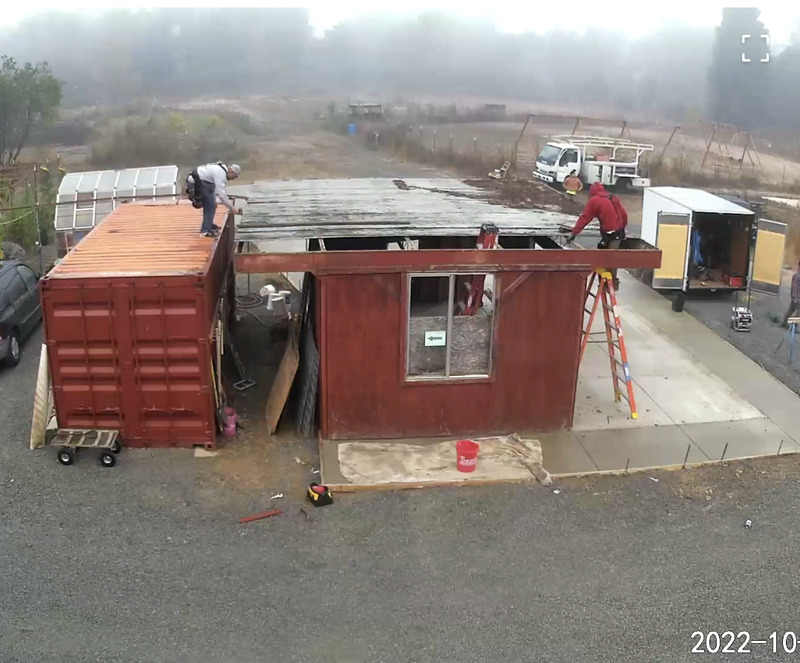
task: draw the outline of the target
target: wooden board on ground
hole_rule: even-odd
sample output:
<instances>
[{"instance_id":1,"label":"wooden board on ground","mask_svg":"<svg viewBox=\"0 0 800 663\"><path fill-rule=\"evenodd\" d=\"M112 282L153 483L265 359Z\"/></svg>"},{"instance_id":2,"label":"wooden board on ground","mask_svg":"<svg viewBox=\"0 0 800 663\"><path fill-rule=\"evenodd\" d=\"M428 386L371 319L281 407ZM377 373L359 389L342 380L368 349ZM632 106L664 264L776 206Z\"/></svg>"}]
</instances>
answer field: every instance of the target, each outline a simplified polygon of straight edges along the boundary
<instances>
[{"instance_id":1,"label":"wooden board on ground","mask_svg":"<svg viewBox=\"0 0 800 663\"><path fill-rule=\"evenodd\" d=\"M298 326L294 321L290 328L285 352L273 383L267 400L266 413L269 434L273 435L276 430L290 393L291 389L299 364L299 353Z\"/></svg>"}]
</instances>

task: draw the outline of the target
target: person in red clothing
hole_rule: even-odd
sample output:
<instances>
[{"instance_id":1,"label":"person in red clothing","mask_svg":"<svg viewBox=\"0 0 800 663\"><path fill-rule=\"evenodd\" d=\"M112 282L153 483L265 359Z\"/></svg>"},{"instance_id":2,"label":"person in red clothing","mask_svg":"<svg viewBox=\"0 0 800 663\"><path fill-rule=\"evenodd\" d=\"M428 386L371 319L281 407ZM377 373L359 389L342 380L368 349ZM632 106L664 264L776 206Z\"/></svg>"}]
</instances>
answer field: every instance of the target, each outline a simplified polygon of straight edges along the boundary
<instances>
[{"instance_id":1,"label":"person in red clothing","mask_svg":"<svg viewBox=\"0 0 800 663\"><path fill-rule=\"evenodd\" d=\"M599 220L601 236L597 249L618 249L625 236L625 230L628 220L627 213L619 199L615 196L610 195L601 183L596 182L591 185L589 190L590 196L581 215L572 230L568 240L573 242L575 238L595 217ZM619 288L619 283L616 270L611 270L615 288Z\"/></svg>"}]
</instances>

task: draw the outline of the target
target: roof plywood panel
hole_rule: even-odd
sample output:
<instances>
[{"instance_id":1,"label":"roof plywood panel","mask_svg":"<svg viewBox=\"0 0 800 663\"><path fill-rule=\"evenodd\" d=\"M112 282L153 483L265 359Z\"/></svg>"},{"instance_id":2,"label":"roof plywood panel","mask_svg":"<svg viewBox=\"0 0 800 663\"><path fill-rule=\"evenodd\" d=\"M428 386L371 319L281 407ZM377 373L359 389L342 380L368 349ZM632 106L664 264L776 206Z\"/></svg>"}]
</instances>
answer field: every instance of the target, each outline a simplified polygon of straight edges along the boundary
<instances>
[{"instance_id":1,"label":"roof plywood panel","mask_svg":"<svg viewBox=\"0 0 800 663\"><path fill-rule=\"evenodd\" d=\"M200 236L202 216L187 200L178 204L149 202L122 204L93 230L48 274L48 278L138 276L155 276L202 273L213 252L216 240ZM215 222L221 227L226 223L227 209L220 207Z\"/></svg>"},{"instance_id":2,"label":"roof plywood panel","mask_svg":"<svg viewBox=\"0 0 800 663\"><path fill-rule=\"evenodd\" d=\"M451 178L413 178L403 180L400 187L391 178L364 179L279 181L259 183L251 187L249 203L238 233L240 239L264 239L402 235L417 236L477 234L484 223L497 225L501 235L518 234L558 235L564 233L560 226L573 226L574 215L563 214L556 206L543 206L537 209L517 209L504 206L500 191L483 189Z\"/></svg>"}]
</instances>

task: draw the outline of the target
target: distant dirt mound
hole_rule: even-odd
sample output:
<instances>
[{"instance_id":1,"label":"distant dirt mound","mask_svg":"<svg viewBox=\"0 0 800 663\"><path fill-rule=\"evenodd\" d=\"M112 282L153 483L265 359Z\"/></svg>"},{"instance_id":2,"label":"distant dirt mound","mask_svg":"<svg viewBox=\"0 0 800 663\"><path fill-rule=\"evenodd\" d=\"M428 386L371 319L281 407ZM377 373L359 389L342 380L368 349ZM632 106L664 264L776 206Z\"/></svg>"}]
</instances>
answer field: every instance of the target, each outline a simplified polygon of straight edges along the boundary
<instances>
[{"instance_id":1,"label":"distant dirt mound","mask_svg":"<svg viewBox=\"0 0 800 663\"><path fill-rule=\"evenodd\" d=\"M515 180L499 181L489 178L477 180L466 180L466 184L494 192L498 195L489 198L488 202L518 209L550 209L568 214L580 215L583 206L576 200L551 188L544 184L538 182L522 180Z\"/></svg>"}]
</instances>

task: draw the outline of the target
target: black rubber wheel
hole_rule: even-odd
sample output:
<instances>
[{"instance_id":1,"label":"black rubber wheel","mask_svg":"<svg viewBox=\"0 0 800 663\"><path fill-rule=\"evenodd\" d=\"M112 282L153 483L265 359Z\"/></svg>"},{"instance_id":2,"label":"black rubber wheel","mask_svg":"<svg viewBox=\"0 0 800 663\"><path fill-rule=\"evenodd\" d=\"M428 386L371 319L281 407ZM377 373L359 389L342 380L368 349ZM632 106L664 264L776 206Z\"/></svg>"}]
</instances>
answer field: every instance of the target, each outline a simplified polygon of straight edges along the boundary
<instances>
[{"instance_id":1,"label":"black rubber wheel","mask_svg":"<svg viewBox=\"0 0 800 663\"><path fill-rule=\"evenodd\" d=\"M632 186L632 180L626 177L624 178L619 178L616 185L613 188L619 193L630 193L634 191L635 187Z\"/></svg>"},{"instance_id":2,"label":"black rubber wheel","mask_svg":"<svg viewBox=\"0 0 800 663\"><path fill-rule=\"evenodd\" d=\"M682 312L684 307L686 297L684 293L678 293L678 294L672 303L672 310L675 312Z\"/></svg>"},{"instance_id":3,"label":"black rubber wheel","mask_svg":"<svg viewBox=\"0 0 800 663\"><path fill-rule=\"evenodd\" d=\"M58 461L63 465L68 466L73 464L75 459L73 451L67 449L63 449L58 451L57 456Z\"/></svg>"},{"instance_id":4,"label":"black rubber wheel","mask_svg":"<svg viewBox=\"0 0 800 663\"><path fill-rule=\"evenodd\" d=\"M15 330L12 330L9 339L9 350L5 360L6 365L10 367L14 367L18 365L21 359L21 349L19 332Z\"/></svg>"},{"instance_id":5,"label":"black rubber wheel","mask_svg":"<svg viewBox=\"0 0 800 663\"><path fill-rule=\"evenodd\" d=\"M118 454L121 452L122 448L121 442L117 439L112 444L109 450L114 454Z\"/></svg>"},{"instance_id":6,"label":"black rubber wheel","mask_svg":"<svg viewBox=\"0 0 800 663\"><path fill-rule=\"evenodd\" d=\"M115 466L116 462L116 458L114 454L107 451L105 451L99 454L98 460L99 464L104 467L110 468Z\"/></svg>"}]
</instances>

